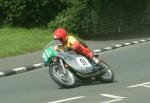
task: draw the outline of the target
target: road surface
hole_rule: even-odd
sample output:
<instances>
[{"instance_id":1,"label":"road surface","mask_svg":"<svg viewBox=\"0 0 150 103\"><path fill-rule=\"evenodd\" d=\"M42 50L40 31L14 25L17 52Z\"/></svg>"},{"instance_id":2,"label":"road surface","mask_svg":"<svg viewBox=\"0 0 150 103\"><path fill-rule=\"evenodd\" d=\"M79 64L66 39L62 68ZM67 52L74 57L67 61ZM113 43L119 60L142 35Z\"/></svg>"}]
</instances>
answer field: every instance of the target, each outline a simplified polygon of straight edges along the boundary
<instances>
[{"instance_id":1,"label":"road surface","mask_svg":"<svg viewBox=\"0 0 150 103\"><path fill-rule=\"evenodd\" d=\"M64 89L60 87L53 82L49 76L48 72L48 68L43 68L11 76L2 78L0 78L0 103L149 103L150 101L150 46L150 42L146 42L146 43L139 44L126 47L110 51L104 52L100 54L102 59L108 63L112 68L115 74L115 81L112 83L97 83L97 82L89 84L79 85L78 87L69 89ZM98 43L95 43L95 46L98 47ZM29 59L34 61L34 57ZM3 68L3 65L0 67ZM18 64L13 64L16 65Z\"/></svg>"}]
</instances>

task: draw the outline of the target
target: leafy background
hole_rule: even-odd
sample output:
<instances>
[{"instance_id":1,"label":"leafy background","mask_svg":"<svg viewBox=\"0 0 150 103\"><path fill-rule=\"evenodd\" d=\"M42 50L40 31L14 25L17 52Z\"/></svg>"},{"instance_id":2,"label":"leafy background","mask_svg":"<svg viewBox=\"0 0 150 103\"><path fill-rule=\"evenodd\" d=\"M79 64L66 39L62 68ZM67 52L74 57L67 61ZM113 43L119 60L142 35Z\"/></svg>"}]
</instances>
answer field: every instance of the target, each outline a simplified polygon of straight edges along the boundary
<instances>
[{"instance_id":1,"label":"leafy background","mask_svg":"<svg viewBox=\"0 0 150 103\"><path fill-rule=\"evenodd\" d=\"M80 36L88 38L95 37L95 36L104 37L112 36L119 37L119 36L142 35L143 35L144 32L147 36L149 32L150 16L150 0L0 0L0 25L1 27L6 26L31 28L34 27L45 27L51 30L52 31L57 28L59 27L63 27L67 29L69 31L76 34L80 34Z\"/></svg>"}]
</instances>

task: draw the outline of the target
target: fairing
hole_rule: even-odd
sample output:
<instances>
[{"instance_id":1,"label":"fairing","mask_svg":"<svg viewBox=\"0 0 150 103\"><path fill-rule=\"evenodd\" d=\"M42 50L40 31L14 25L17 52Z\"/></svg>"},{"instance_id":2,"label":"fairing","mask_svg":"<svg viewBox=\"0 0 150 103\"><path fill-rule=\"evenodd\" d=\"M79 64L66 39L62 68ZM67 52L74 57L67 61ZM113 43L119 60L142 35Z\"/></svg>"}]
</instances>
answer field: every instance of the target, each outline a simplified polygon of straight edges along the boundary
<instances>
[{"instance_id":1,"label":"fairing","mask_svg":"<svg viewBox=\"0 0 150 103\"><path fill-rule=\"evenodd\" d=\"M73 50L71 51L58 52L52 48L57 45L61 45L60 41L55 40L51 42L45 47L45 48L42 55L43 59L45 64L49 64L52 63L52 57L55 57L56 56L61 58L74 70L79 73L84 75L85 73L85 75L91 73L93 73L94 69L92 68L95 68L90 62L88 59L83 56L78 54L74 51Z\"/></svg>"},{"instance_id":2,"label":"fairing","mask_svg":"<svg viewBox=\"0 0 150 103\"><path fill-rule=\"evenodd\" d=\"M93 67L91 63L90 63L88 59L87 59L83 56L78 54L73 51L70 51L66 52L60 52L58 53L58 57L61 57L71 68L72 66L72 70L73 69L81 74L88 74L93 72ZM79 61L81 60L85 60L84 61L85 64L86 62L86 65L82 64L83 62Z\"/></svg>"}]
</instances>

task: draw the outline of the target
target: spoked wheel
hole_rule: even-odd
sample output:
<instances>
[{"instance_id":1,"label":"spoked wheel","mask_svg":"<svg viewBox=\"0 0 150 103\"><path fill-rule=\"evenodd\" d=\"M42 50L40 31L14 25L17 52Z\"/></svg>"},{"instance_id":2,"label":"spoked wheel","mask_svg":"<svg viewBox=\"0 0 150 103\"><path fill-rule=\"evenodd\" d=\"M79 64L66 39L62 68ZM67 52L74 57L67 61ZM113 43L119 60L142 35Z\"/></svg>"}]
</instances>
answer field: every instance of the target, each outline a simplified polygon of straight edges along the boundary
<instances>
[{"instance_id":1,"label":"spoked wheel","mask_svg":"<svg viewBox=\"0 0 150 103\"><path fill-rule=\"evenodd\" d=\"M72 72L68 69L66 69L66 73L64 73L62 67L59 65L56 64L49 67L49 73L52 79L59 85L66 88L74 87L76 83L76 81L75 77Z\"/></svg>"},{"instance_id":2,"label":"spoked wheel","mask_svg":"<svg viewBox=\"0 0 150 103\"><path fill-rule=\"evenodd\" d=\"M105 71L96 78L98 79L102 82L106 83L110 83L114 81L114 74L109 65L108 65L103 61L101 61L100 67L104 69L108 69Z\"/></svg>"}]
</instances>

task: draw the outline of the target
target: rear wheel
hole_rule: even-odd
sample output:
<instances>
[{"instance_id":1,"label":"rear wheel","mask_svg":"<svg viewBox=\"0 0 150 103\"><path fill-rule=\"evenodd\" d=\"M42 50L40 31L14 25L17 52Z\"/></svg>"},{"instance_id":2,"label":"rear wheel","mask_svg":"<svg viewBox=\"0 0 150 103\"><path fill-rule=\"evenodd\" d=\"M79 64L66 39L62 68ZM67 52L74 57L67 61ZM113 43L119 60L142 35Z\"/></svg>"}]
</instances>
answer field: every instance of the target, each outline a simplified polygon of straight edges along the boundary
<instances>
[{"instance_id":1,"label":"rear wheel","mask_svg":"<svg viewBox=\"0 0 150 103\"><path fill-rule=\"evenodd\" d=\"M114 81L114 74L109 65L108 65L103 61L102 60L100 66L102 69L106 69L106 71L105 71L96 78L102 82L106 83L110 83Z\"/></svg>"},{"instance_id":2,"label":"rear wheel","mask_svg":"<svg viewBox=\"0 0 150 103\"><path fill-rule=\"evenodd\" d=\"M76 82L75 76L73 74L69 69L66 69L66 73L64 73L62 68L59 64L55 64L49 67L49 73L52 79L59 85L65 88L70 88L75 86Z\"/></svg>"}]
</instances>

